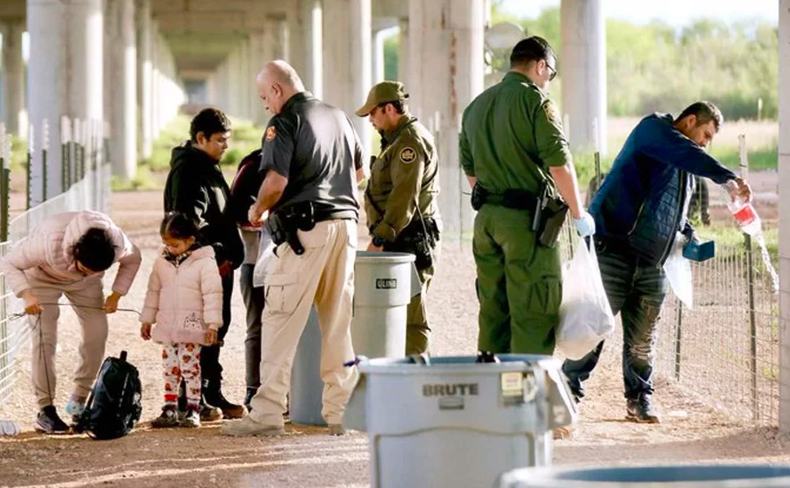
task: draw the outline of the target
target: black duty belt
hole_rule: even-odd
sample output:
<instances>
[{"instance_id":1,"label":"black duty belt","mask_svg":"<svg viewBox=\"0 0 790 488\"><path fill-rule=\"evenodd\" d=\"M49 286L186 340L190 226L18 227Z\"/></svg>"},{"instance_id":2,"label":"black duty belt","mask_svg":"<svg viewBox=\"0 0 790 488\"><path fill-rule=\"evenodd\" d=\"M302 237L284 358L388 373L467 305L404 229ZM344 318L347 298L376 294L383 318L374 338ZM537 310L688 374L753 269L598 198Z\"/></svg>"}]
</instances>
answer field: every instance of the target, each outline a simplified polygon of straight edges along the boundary
<instances>
[{"instance_id":1,"label":"black duty belt","mask_svg":"<svg viewBox=\"0 0 790 488\"><path fill-rule=\"evenodd\" d=\"M477 210L485 204L489 204L513 209L524 210L532 210L537 206L538 200L536 196L530 192L523 190L509 189L499 193L490 192L482 187L480 184L476 184L472 193L472 205Z\"/></svg>"}]
</instances>

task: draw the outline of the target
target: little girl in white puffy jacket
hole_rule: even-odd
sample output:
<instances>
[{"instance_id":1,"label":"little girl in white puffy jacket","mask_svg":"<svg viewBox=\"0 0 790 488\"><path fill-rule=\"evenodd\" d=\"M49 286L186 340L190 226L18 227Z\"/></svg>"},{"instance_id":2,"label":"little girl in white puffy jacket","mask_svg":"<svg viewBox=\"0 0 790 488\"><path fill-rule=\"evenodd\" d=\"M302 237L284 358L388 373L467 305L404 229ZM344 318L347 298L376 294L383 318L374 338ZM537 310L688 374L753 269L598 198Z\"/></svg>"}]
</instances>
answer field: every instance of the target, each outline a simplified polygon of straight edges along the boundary
<instances>
[{"instance_id":1,"label":"little girl in white puffy jacket","mask_svg":"<svg viewBox=\"0 0 790 488\"><path fill-rule=\"evenodd\" d=\"M217 331L222 323L222 285L213 250L210 246L201 247L198 239L199 233L196 223L183 214L172 212L166 215L160 227L160 233L164 248L154 264L150 278L142 316L141 337L164 345L162 354L165 384L164 405L161 415L151 423L153 427L170 427L180 425L186 427L200 427L199 406L201 395L200 346L214 344L217 339ZM182 378L186 385L187 414L180 421L177 411L179 388Z\"/></svg>"}]
</instances>

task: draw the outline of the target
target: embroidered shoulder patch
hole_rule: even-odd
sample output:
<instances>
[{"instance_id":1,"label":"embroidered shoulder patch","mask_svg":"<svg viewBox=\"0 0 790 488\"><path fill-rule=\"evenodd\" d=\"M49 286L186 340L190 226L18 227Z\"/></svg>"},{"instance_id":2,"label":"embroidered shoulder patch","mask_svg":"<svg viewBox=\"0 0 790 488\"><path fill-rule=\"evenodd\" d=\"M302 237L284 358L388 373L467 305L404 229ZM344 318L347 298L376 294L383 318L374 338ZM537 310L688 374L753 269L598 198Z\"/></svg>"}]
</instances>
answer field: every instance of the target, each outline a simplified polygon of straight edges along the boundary
<instances>
[{"instance_id":1,"label":"embroidered shoulder patch","mask_svg":"<svg viewBox=\"0 0 790 488\"><path fill-rule=\"evenodd\" d=\"M548 119L550 123L557 125L561 125L561 119L558 108L555 103L549 100L548 102L543 105L544 110Z\"/></svg>"},{"instance_id":2,"label":"embroidered shoulder patch","mask_svg":"<svg viewBox=\"0 0 790 488\"><path fill-rule=\"evenodd\" d=\"M417 157L417 152L412 148L407 146L402 149L399 154L399 157L402 162L406 164L412 163Z\"/></svg>"},{"instance_id":3,"label":"embroidered shoulder patch","mask_svg":"<svg viewBox=\"0 0 790 488\"><path fill-rule=\"evenodd\" d=\"M276 128L273 126L271 126L267 128L265 137L266 141L270 141L274 139L276 136Z\"/></svg>"}]
</instances>

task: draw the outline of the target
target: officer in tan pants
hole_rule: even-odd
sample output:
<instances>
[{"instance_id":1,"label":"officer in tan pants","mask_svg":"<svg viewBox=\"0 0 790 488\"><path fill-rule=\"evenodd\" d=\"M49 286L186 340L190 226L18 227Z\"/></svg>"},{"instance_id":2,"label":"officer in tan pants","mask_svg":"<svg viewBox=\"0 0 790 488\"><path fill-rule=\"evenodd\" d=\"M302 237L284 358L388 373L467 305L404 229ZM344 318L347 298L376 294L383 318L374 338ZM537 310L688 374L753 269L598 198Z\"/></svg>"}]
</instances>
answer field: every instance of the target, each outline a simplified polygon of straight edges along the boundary
<instances>
[{"instance_id":1,"label":"officer in tan pants","mask_svg":"<svg viewBox=\"0 0 790 488\"><path fill-rule=\"evenodd\" d=\"M318 100L308 93L293 68L283 61L272 61L258 74L257 87L261 99L273 115L265 132L260 171L266 174L255 204L249 210L250 223L258 223L268 213L265 225L277 247L264 283L265 300L260 388L251 402L252 410L245 419L225 425L221 431L227 435L278 435L283 433L283 420L293 358L312 305L317 310L322 339L321 376L324 383L322 414L329 426L329 434L343 435L342 417L356 379L356 370L342 365L354 358L350 332L353 292L353 272L357 246L357 225L359 209L356 190L362 167L362 152L358 137L346 115L340 110Z\"/></svg>"}]
</instances>

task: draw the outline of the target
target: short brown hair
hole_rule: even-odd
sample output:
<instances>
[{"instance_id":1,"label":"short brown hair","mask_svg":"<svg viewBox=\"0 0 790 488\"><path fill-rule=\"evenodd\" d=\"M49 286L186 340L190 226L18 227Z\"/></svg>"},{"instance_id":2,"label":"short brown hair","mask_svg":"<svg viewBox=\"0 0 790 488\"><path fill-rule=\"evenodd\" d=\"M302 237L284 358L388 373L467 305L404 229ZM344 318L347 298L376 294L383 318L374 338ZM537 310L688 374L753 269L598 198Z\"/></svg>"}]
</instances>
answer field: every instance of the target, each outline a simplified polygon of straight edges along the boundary
<instances>
[{"instance_id":1,"label":"short brown hair","mask_svg":"<svg viewBox=\"0 0 790 488\"><path fill-rule=\"evenodd\" d=\"M706 101L698 101L687 107L677 118L675 122L677 122L689 116L694 115L697 119L697 125L703 125L713 121L717 133L723 123L723 117L720 111L713 103Z\"/></svg>"}]
</instances>

